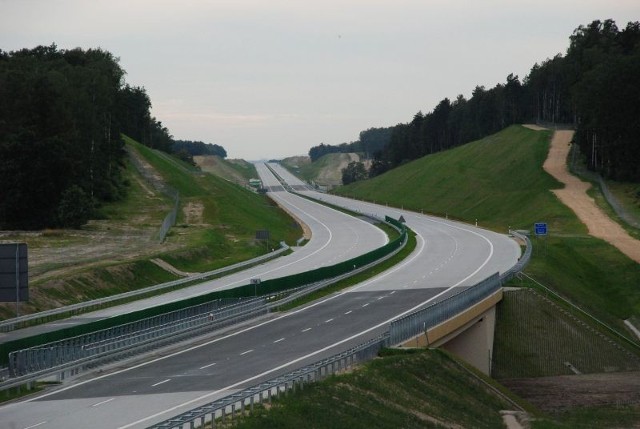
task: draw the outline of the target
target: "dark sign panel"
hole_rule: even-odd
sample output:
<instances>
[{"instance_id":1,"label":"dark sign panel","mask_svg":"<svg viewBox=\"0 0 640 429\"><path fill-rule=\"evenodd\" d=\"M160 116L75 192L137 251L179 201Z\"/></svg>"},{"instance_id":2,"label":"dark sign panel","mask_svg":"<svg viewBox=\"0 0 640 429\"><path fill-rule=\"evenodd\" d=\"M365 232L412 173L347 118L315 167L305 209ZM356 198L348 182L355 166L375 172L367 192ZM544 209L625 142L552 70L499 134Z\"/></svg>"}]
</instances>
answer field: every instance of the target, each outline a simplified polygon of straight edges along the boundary
<instances>
[{"instance_id":1,"label":"dark sign panel","mask_svg":"<svg viewBox=\"0 0 640 429\"><path fill-rule=\"evenodd\" d=\"M28 300L28 258L27 245L23 243L18 243L14 244L0 244L0 302L16 302L16 293L19 289L19 301L23 302Z\"/></svg>"},{"instance_id":2,"label":"dark sign panel","mask_svg":"<svg viewBox=\"0 0 640 429\"><path fill-rule=\"evenodd\" d=\"M269 230L258 230L257 229L255 238L258 240L269 240L270 237Z\"/></svg>"}]
</instances>

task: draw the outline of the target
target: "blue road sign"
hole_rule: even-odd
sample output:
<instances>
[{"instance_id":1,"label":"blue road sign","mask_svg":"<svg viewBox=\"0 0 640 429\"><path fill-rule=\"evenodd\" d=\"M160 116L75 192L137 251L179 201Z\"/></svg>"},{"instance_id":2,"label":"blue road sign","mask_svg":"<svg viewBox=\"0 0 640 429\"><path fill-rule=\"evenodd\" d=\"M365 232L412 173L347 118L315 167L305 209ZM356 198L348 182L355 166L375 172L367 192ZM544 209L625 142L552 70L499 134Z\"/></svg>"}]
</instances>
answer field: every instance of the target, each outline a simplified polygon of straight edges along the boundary
<instances>
[{"instance_id":1,"label":"blue road sign","mask_svg":"<svg viewBox=\"0 0 640 429\"><path fill-rule=\"evenodd\" d=\"M539 236L542 235L547 235L547 223L535 223L534 225L535 235Z\"/></svg>"}]
</instances>

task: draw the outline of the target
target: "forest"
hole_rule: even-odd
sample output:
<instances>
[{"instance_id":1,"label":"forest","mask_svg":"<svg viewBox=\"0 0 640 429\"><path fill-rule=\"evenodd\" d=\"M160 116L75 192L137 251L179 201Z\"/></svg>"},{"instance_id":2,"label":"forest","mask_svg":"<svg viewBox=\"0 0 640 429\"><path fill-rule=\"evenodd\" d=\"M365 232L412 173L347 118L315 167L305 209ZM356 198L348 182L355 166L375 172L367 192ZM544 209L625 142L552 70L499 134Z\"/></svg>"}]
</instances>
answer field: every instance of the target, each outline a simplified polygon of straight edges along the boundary
<instances>
[{"instance_id":1,"label":"forest","mask_svg":"<svg viewBox=\"0 0 640 429\"><path fill-rule=\"evenodd\" d=\"M417 112L410 121L389 128L388 141L375 155L368 176L374 177L411 160L473 141L494 133L512 124L533 123L570 126L577 130L574 139L589 168L610 179L640 183L640 22L631 22L621 31L613 20L597 21L578 27L569 38L569 46L565 55L557 55L533 66L527 76L522 79L512 73L508 75L505 82L488 89L477 85L468 99L459 94L453 101L447 98L443 99L428 113ZM322 150L326 152L360 148L359 141L338 146L323 145ZM353 176L353 169L345 172L349 181L362 175ZM317 145L312 151L320 152Z\"/></svg>"},{"instance_id":2,"label":"forest","mask_svg":"<svg viewBox=\"0 0 640 429\"><path fill-rule=\"evenodd\" d=\"M150 113L151 102L144 88L130 86L124 82L125 72L111 53L100 49L81 49L61 50L55 44L10 52L0 52L0 229L38 229L50 227L79 227L92 217L101 203L121 199L128 189L122 174L126 155L121 134L125 134L150 147L173 154L175 142L168 129Z\"/></svg>"}]
</instances>

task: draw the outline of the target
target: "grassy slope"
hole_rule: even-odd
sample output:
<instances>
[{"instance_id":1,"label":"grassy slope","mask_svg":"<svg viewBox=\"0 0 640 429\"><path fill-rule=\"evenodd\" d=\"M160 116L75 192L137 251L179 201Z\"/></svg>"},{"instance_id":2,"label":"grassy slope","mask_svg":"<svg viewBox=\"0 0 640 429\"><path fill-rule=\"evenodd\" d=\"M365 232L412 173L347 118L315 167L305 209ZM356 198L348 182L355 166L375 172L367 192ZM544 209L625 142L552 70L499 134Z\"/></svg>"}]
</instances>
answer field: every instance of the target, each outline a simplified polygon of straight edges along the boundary
<instances>
[{"instance_id":1,"label":"grassy slope","mask_svg":"<svg viewBox=\"0 0 640 429\"><path fill-rule=\"evenodd\" d=\"M178 216L178 225L172 229L169 235L169 241L179 241L188 249L163 256L171 263L186 271L192 270L199 271L213 268L253 257L265 252L266 248L254 242L256 230L269 229L274 246L280 241L292 243L302 235L300 228L291 218L278 209L268 197L252 192L216 176L190 171L186 163L182 168L175 168L179 160L167 157L141 145L129 141L163 177L164 181L181 193L181 208L190 203L203 207L202 217L198 225L186 225L184 215L181 211Z\"/></svg>"},{"instance_id":2,"label":"grassy slope","mask_svg":"<svg viewBox=\"0 0 640 429\"><path fill-rule=\"evenodd\" d=\"M531 230L533 222L548 221L550 235L543 240L534 241L534 254L532 263L526 271L543 283L584 306L599 317L623 330L622 320L640 314L640 266L603 241L588 236L585 228L571 211L558 201L549 190L561 185L543 171L542 164L548 152L549 132L534 131L518 126L512 126L492 136L451 150L419 159L371 180L357 183L337 190L339 194L383 202L393 205L458 218L468 222L478 221L478 225L505 232L508 226ZM400 192L409 187L412 192Z\"/></svg>"},{"instance_id":3,"label":"grassy slope","mask_svg":"<svg viewBox=\"0 0 640 429\"><path fill-rule=\"evenodd\" d=\"M413 161L373 179L356 183L336 190L338 194L382 202L415 210L461 219L472 222L477 219L480 225L503 231L508 227L530 229L533 223L542 220L547 221L551 232L583 233L587 230L578 223L570 210L559 204L554 196L546 190L562 186L555 179L540 170L548 150L549 132L537 132L514 126L494 135L473 143Z\"/></svg>"},{"instance_id":4,"label":"grassy slope","mask_svg":"<svg viewBox=\"0 0 640 429\"><path fill-rule=\"evenodd\" d=\"M600 373L618 371L640 371L640 355L613 342L588 325L580 323L579 319L531 289L523 289L516 291L506 291L503 300L497 309L497 324L492 361L492 376L498 379L523 378L574 374L564 363L569 362L583 373Z\"/></svg>"},{"instance_id":5,"label":"grassy slope","mask_svg":"<svg viewBox=\"0 0 640 429\"><path fill-rule=\"evenodd\" d=\"M248 417L239 421L235 427L240 429L259 428L353 428L440 428L444 427L487 428L502 427L502 422L499 411L510 407L502 398L498 397L442 352L426 350L413 353L401 352L367 363L358 371L331 377L322 382L306 386L295 395L289 395L276 401L268 411L260 407Z\"/></svg>"},{"instance_id":6,"label":"grassy slope","mask_svg":"<svg viewBox=\"0 0 640 429\"><path fill-rule=\"evenodd\" d=\"M253 164L239 159L224 159L218 156L213 156L195 156L194 159L197 165L205 172L212 173L224 179L236 182L248 182L250 179L259 177Z\"/></svg>"}]
</instances>

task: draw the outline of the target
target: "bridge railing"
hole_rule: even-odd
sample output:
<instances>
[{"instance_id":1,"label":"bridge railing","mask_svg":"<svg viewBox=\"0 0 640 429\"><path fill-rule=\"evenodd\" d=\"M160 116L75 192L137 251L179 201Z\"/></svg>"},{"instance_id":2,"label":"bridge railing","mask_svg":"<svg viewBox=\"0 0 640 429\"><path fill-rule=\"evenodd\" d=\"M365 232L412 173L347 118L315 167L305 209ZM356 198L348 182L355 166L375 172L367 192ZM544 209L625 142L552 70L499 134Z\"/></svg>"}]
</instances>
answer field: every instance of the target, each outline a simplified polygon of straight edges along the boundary
<instances>
[{"instance_id":1,"label":"bridge railing","mask_svg":"<svg viewBox=\"0 0 640 429\"><path fill-rule=\"evenodd\" d=\"M496 273L484 280L456 294L435 303L421 310L392 321L387 332L361 345L310 365L280 376L269 381L246 389L173 417L162 422L151 425L146 429L184 429L198 427L203 427L207 424L219 420L233 419L236 413L244 414L247 408L251 411L255 403L270 401L273 396L301 387L306 383L318 381L326 376L342 369L347 369L351 366L374 358L382 348L396 345L421 333L427 328L435 326L459 314L499 290L507 275L512 276L524 268L529 261L531 254L531 243L526 236L516 233L520 239L524 240L527 246L523 255L515 267L501 275Z\"/></svg>"},{"instance_id":2,"label":"bridge railing","mask_svg":"<svg viewBox=\"0 0 640 429\"><path fill-rule=\"evenodd\" d=\"M503 284L507 282L523 270L530 261L532 253L532 246L531 242L529 238L526 234L516 231L510 230L511 235L525 243L525 249L522 256L514 266L500 275L500 279Z\"/></svg>"},{"instance_id":3,"label":"bridge railing","mask_svg":"<svg viewBox=\"0 0 640 429\"><path fill-rule=\"evenodd\" d=\"M389 329L390 339L391 344L399 344L425 332L429 329L442 323L461 313L468 308L481 301L497 291L501 288L500 276L496 273L473 286L463 290L456 294L434 303L423 309L417 311L391 322Z\"/></svg>"},{"instance_id":4,"label":"bridge railing","mask_svg":"<svg viewBox=\"0 0 640 429\"><path fill-rule=\"evenodd\" d=\"M333 374L346 370L359 363L370 360L377 356L380 350L388 344L388 334L384 334L365 343L312 364L295 370L262 383L244 389L238 392L194 409L151 426L148 428L163 429L204 427L208 423L229 419L233 420L234 416L237 412L244 413L246 409L252 410L255 403L266 401L270 402L273 397L291 390L295 390L302 387L305 383L319 381Z\"/></svg>"},{"instance_id":5,"label":"bridge railing","mask_svg":"<svg viewBox=\"0 0 640 429\"><path fill-rule=\"evenodd\" d=\"M255 317L268 311L264 298L254 298L250 299L222 299L160 315L66 339L12 352L9 355L9 368L12 378L51 369L74 362L85 361L93 356L92 365L100 364L101 359L113 359L115 354L153 342L155 347L160 343L174 342L236 323L248 317Z\"/></svg>"}]
</instances>

